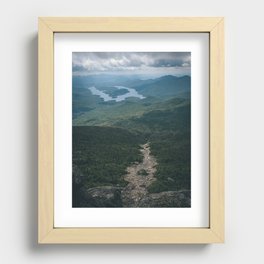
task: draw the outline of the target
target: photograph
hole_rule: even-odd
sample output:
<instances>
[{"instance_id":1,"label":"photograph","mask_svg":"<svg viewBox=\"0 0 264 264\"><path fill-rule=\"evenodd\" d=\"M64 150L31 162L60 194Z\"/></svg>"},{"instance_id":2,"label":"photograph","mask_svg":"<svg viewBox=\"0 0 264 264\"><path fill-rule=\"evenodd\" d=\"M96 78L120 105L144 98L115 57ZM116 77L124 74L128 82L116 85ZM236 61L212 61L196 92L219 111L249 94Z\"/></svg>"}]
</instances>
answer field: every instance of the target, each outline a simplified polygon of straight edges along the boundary
<instances>
[{"instance_id":1,"label":"photograph","mask_svg":"<svg viewBox=\"0 0 264 264\"><path fill-rule=\"evenodd\" d=\"M72 52L72 208L191 208L191 52L187 51L145 52Z\"/></svg>"}]
</instances>

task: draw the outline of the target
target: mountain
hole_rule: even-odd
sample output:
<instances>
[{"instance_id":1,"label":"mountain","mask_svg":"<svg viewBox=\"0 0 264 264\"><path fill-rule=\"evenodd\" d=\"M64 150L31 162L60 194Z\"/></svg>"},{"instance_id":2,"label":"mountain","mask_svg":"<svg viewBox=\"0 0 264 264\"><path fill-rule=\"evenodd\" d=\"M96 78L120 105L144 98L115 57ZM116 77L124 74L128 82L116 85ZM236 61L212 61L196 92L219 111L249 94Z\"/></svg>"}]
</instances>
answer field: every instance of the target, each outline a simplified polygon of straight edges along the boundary
<instances>
[{"instance_id":1,"label":"mountain","mask_svg":"<svg viewBox=\"0 0 264 264\"><path fill-rule=\"evenodd\" d=\"M138 91L141 94L145 96L150 96L162 98L170 98L174 97L183 98L190 98L191 80L190 76L186 76L178 77L170 75L168 75L155 79L143 81L140 85L135 84L134 87L132 83L132 87Z\"/></svg>"},{"instance_id":2,"label":"mountain","mask_svg":"<svg viewBox=\"0 0 264 264\"><path fill-rule=\"evenodd\" d=\"M128 75L130 76L124 75L115 75L105 74L101 74L99 75L93 75L77 76L73 76L72 81L73 88L94 86L99 87L111 86L120 85L127 85L136 81L142 81L135 75Z\"/></svg>"}]
</instances>

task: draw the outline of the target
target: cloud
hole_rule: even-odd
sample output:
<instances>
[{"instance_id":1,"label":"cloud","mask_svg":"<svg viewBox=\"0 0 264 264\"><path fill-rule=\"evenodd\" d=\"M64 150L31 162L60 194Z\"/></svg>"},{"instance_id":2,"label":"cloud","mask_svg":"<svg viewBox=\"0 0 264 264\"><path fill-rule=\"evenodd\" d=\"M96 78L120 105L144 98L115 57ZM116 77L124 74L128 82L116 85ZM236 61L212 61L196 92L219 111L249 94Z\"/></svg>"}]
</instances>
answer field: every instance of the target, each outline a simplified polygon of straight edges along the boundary
<instances>
[{"instance_id":1,"label":"cloud","mask_svg":"<svg viewBox=\"0 0 264 264\"><path fill-rule=\"evenodd\" d=\"M173 70L181 72L190 72L191 62L191 52L74 52L72 55L72 66L73 74L79 75L87 74L110 73L142 73L146 72L150 73L151 71L155 72L159 70L164 71L168 70L169 71Z\"/></svg>"}]
</instances>

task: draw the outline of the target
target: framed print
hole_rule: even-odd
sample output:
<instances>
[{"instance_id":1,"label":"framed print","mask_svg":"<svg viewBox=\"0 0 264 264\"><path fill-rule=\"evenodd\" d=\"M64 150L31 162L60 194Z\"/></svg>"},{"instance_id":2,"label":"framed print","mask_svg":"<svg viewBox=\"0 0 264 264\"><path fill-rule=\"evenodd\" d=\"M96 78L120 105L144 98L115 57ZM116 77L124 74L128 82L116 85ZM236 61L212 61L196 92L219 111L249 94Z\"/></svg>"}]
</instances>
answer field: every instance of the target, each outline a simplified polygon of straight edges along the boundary
<instances>
[{"instance_id":1,"label":"framed print","mask_svg":"<svg viewBox=\"0 0 264 264\"><path fill-rule=\"evenodd\" d=\"M204 243L222 243L224 239L224 27L223 18L124 18L39 18L39 205L39 243L142 244Z\"/></svg>"}]
</instances>

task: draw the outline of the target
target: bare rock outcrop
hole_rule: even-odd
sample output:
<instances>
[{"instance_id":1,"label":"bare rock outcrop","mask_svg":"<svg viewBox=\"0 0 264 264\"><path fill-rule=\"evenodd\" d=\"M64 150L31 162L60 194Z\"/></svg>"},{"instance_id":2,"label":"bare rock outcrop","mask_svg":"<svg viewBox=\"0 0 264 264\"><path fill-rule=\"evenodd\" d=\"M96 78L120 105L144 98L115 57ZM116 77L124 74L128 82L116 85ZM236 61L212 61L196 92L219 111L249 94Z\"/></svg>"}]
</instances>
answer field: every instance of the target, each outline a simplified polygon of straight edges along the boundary
<instances>
[{"instance_id":1,"label":"bare rock outcrop","mask_svg":"<svg viewBox=\"0 0 264 264\"><path fill-rule=\"evenodd\" d=\"M120 187L106 186L102 186L100 187L96 187L87 189L82 187L81 192L81 197L82 195L81 202L81 206L79 207L123 207L121 196L121 192L122 188Z\"/></svg>"},{"instance_id":2,"label":"bare rock outcrop","mask_svg":"<svg viewBox=\"0 0 264 264\"><path fill-rule=\"evenodd\" d=\"M141 207L153 207L157 208L162 207L174 207L178 208L183 207L190 207L191 205L191 195L190 191L186 190L181 190L183 191L168 191L164 192L147 194L146 196L141 199L138 206Z\"/></svg>"}]
</instances>

